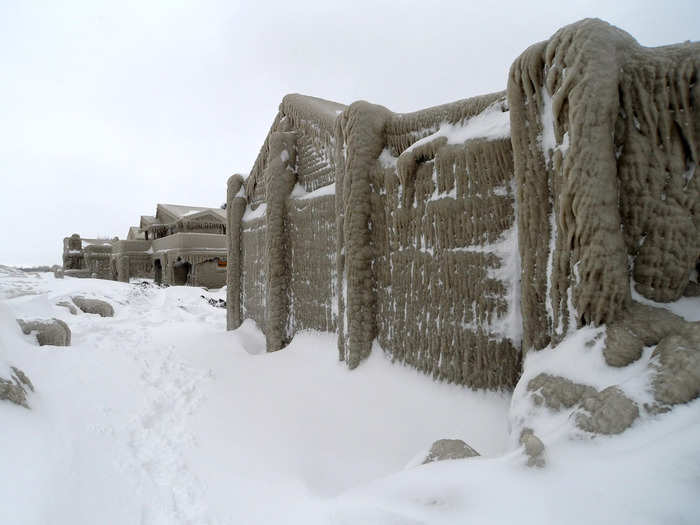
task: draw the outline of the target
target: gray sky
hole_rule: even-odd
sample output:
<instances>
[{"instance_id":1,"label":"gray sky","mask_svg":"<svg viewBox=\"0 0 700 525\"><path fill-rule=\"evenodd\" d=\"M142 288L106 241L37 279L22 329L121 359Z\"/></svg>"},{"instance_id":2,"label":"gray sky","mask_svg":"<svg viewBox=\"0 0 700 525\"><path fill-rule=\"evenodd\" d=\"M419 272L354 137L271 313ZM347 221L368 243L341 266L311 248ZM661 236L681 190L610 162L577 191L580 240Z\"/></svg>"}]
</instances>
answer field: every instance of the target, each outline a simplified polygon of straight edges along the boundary
<instances>
[{"instance_id":1,"label":"gray sky","mask_svg":"<svg viewBox=\"0 0 700 525\"><path fill-rule=\"evenodd\" d=\"M585 17L598 16L628 31L643 45L655 46L700 38L700 1L543 1L365 2L274 2L194 1L44 2L0 0L0 264L32 265L61 263L62 238L76 231L84 236L124 236L143 214L154 214L156 202L216 206L225 201L225 180L234 172L248 174L284 94L294 91L346 103L363 98L403 113L505 88L508 69L515 57L531 44L546 39L560 27Z\"/></svg>"}]
</instances>

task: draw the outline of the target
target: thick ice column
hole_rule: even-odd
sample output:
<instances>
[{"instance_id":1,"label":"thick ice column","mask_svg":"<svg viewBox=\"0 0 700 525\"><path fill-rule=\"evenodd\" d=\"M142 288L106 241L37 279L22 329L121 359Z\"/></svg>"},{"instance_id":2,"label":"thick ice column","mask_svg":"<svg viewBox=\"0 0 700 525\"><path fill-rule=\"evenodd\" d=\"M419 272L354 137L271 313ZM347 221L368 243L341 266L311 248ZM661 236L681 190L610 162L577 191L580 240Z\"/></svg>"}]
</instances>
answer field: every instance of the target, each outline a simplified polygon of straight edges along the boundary
<instances>
[{"instance_id":1,"label":"thick ice column","mask_svg":"<svg viewBox=\"0 0 700 525\"><path fill-rule=\"evenodd\" d=\"M237 329L241 323L240 287L241 267L241 222L247 203L243 184L245 179L240 175L236 174L229 178L227 184L227 245L228 249L227 264L227 330Z\"/></svg>"},{"instance_id":2,"label":"thick ice column","mask_svg":"<svg viewBox=\"0 0 700 525\"><path fill-rule=\"evenodd\" d=\"M296 182L296 132L272 132L269 137L269 148L268 159L264 174L266 189L266 215L267 233L266 238L267 256L266 269L267 288L266 338L268 351L277 351L288 343L289 336L287 327L289 315L289 285L288 242L286 229L287 211L286 202Z\"/></svg>"},{"instance_id":3,"label":"thick ice column","mask_svg":"<svg viewBox=\"0 0 700 525\"><path fill-rule=\"evenodd\" d=\"M342 190L335 196L342 201L335 206L342 206L338 224L339 311L339 336L338 341L340 357L353 369L370 354L372 342L376 336L376 279L372 267L374 255L371 243L372 211L370 174L385 146L385 128L391 113L385 108L361 101L352 104L345 112L342 119L342 136L344 143L344 172L342 176Z\"/></svg>"}]
</instances>

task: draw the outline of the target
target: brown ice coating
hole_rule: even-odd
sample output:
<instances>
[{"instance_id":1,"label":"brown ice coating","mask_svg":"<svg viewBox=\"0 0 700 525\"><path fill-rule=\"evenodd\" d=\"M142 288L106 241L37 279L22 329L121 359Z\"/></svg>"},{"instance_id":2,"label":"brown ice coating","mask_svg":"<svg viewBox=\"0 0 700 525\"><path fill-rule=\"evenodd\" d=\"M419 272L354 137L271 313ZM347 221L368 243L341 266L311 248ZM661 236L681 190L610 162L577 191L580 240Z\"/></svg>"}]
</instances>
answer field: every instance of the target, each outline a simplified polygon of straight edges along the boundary
<instances>
[{"instance_id":1,"label":"brown ice coating","mask_svg":"<svg viewBox=\"0 0 700 525\"><path fill-rule=\"evenodd\" d=\"M266 335L268 351L277 350L286 345L296 332L308 329L334 331L337 325L336 270L336 226L335 199L333 193L310 199L299 199L290 194L297 183L304 193L335 183L335 123L344 106L312 97L289 95L284 98L274 123L242 192L239 184L230 182L228 194L229 257L238 257L238 262L228 265L229 329L235 328L246 318L253 318ZM253 215L243 216L247 205Z\"/></svg>"},{"instance_id":2,"label":"brown ice coating","mask_svg":"<svg viewBox=\"0 0 700 525\"><path fill-rule=\"evenodd\" d=\"M240 268L229 262L229 314L238 324L245 317L253 318L266 334L269 350L281 349L297 331L307 329L337 331L340 358L352 369L368 356L376 339L390 356L444 380L481 388L513 388L521 366L518 346L490 326L508 312L505 283L491 275L504 263L487 245L497 242L514 224L512 185L513 169L510 140L472 140L462 144L448 144L441 138L406 152L411 145L434 132L444 123L460 124L495 103L502 112L508 110L503 91L409 114L395 114L380 106L358 101L347 107L311 97L290 94L284 100L245 187L249 216L234 210L233 195L240 195L240 186L229 186L229 258L240 253ZM335 183L335 191L297 199L291 194L295 181L306 193ZM254 212L264 204L265 214Z\"/></svg>"},{"instance_id":3,"label":"brown ice coating","mask_svg":"<svg viewBox=\"0 0 700 525\"><path fill-rule=\"evenodd\" d=\"M504 93L497 93L408 114L394 114L385 108L362 102L355 103L342 115L343 170L337 172L342 188L336 195L339 218L339 334L340 357L352 368L369 354L374 339L395 360L405 362L434 377L478 388L511 388L517 380L520 364L519 351L510 340L489 330L489 324L507 313L504 284L489 274L502 265L500 258L483 246L497 241L513 224L513 200L510 189L513 176L511 147L509 140L474 140L460 145L448 145L446 137L433 140L409 150L415 142L437 131L442 123L462 123L500 100L505 111ZM395 159L395 164L386 166L379 156L388 154ZM455 196L438 196L454 190Z\"/></svg>"},{"instance_id":4,"label":"brown ice coating","mask_svg":"<svg viewBox=\"0 0 700 525\"><path fill-rule=\"evenodd\" d=\"M657 301L673 301L681 296L700 252L699 177L695 176L698 153L700 91L696 82L700 60L700 45L688 43L657 48L643 48L627 33L596 19L587 19L560 29L550 40L531 46L512 65L508 81L512 139L518 192L518 218L522 264L523 348L542 348L551 341L555 343L566 333L572 314L577 325L614 321L630 301L628 259L640 294ZM553 126L554 145L551 149L542 141L546 126ZM551 100L551 115L544 111ZM575 312L570 312L569 293ZM547 285L547 267L552 273Z\"/></svg>"},{"instance_id":5,"label":"brown ice coating","mask_svg":"<svg viewBox=\"0 0 700 525\"><path fill-rule=\"evenodd\" d=\"M266 187L266 271L267 285L266 340L268 352L279 350L289 342L290 336L287 330L287 321L289 317L289 283L290 279L288 259L289 254L286 222L287 209L286 202L296 182L295 166L296 162L295 132L274 132L270 134L268 160L264 174Z\"/></svg>"},{"instance_id":6,"label":"brown ice coating","mask_svg":"<svg viewBox=\"0 0 700 525\"><path fill-rule=\"evenodd\" d=\"M240 305L241 295L241 283L240 279L241 269L241 221L246 205L245 197L239 193L244 183L243 176L236 174L228 178L227 187L227 246L228 250L227 261L227 306L227 329L232 330L238 328L242 322Z\"/></svg>"},{"instance_id":7,"label":"brown ice coating","mask_svg":"<svg viewBox=\"0 0 700 525\"><path fill-rule=\"evenodd\" d=\"M288 332L290 337L296 332L310 329L335 333L337 325L337 299L335 198L332 194L311 199L287 199L287 231L289 275L289 297L290 305L288 323Z\"/></svg>"},{"instance_id":8,"label":"brown ice coating","mask_svg":"<svg viewBox=\"0 0 700 525\"><path fill-rule=\"evenodd\" d=\"M343 115L342 124L345 152L344 173L340 182L343 187L342 203L343 237L338 249L342 252L341 286L345 289L338 294L344 298L338 308L344 330L343 337L339 339L339 352L350 368L354 368L370 354L372 342L377 335L376 320L377 285L373 263L375 252L372 245L373 218L377 217L377 188L371 184L371 174L384 147L385 127L391 112L384 108L361 101L352 104Z\"/></svg>"}]
</instances>

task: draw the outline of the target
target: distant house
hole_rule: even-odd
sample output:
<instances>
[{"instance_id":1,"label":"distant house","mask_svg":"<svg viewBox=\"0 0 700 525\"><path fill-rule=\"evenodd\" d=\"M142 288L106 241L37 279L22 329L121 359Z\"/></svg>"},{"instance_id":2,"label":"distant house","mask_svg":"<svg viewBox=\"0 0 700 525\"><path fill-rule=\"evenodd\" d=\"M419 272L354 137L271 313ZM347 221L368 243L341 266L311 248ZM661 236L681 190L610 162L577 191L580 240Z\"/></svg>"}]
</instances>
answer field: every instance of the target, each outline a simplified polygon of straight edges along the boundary
<instances>
[{"instance_id":1,"label":"distant house","mask_svg":"<svg viewBox=\"0 0 700 525\"><path fill-rule=\"evenodd\" d=\"M71 270L82 270L86 269L81 239L79 234L75 233L63 239L63 265L64 271Z\"/></svg>"},{"instance_id":2,"label":"distant house","mask_svg":"<svg viewBox=\"0 0 700 525\"><path fill-rule=\"evenodd\" d=\"M112 240L108 239L82 238L79 234L75 233L63 239L63 266L65 275L76 277L93 277L105 279L112 279L112 272L110 266L110 261L114 242L118 242L117 238Z\"/></svg>"},{"instance_id":3,"label":"distant house","mask_svg":"<svg viewBox=\"0 0 700 525\"><path fill-rule=\"evenodd\" d=\"M225 285L227 261L226 228L227 214L226 209L166 204L158 204L155 216L145 215L140 217L139 225L130 227L124 240L115 239L87 239L75 234L64 239L63 262L65 275L77 277L93 277L128 282L132 278L153 278L157 284L176 285L190 285L217 288Z\"/></svg>"},{"instance_id":4,"label":"distant house","mask_svg":"<svg viewBox=\"0 0 700 525\"><path fill-rule=\"evenodd\" d=\"M226 238L226 213L224 209L158 203L155 215L142 215L138 226L129 227L126 240L114 242L112 253L112 275L115 280L126 282L131 278L153 278L157 284L221 287L225 284L227 255Z\"/></svg>"},{"instance_id":5,"label":"distant house","mask_svg":"<svg viewBox=\"0 0 700 525\"><path fill-rule=\"evenodd\" d=\"M158 204L156 214L153 221L148 225L148 232L153 240L181 232L195 233L202 233L224 235L226 230L226 210L218 208L212 208L165 204ZM143 220L148 216L142 216Z\"/></svg>"},{"instance_id":6,"label":"distant house","mask_svg":"<svg viewBox=\"0 0 700 525\"><path fill-rule=\"evenodd\" d=\"M226 209L166 204L158 204L155 216L141 216L141 227L144 231L144 238L151 242L153 269L153 276L157 283L176 285L190 285L210 287L220 287L225 285L227 260L226 231Z\"/></svg>"}]
</instances>

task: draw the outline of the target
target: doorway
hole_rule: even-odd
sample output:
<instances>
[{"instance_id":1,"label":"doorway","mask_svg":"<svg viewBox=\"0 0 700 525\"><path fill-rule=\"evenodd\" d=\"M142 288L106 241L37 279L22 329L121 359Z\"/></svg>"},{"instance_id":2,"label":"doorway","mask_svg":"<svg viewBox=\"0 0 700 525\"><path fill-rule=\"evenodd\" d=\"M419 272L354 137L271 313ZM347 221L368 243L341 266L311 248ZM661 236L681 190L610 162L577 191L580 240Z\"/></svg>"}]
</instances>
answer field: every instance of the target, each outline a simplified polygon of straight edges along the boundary
<instances>
[{"instance_id":1,"label":"doorway","mask_svg":"<svg viewBox=\"0 0 700 525\"><path fill-rule=\"evenodd\" d=\"M162 265L160 259L155 259L154 262L154 282L159 285L162 284Z\"/></svg>"},{"instance_id":2,"label":"doorway","mask_svg":"<svg viewBox=\"0 0 700 525\"><path fill-rule=\"evenodd\" d=\"M179 260L174 263L173 268L173 285L187 285L190 274L192 265L188 262Z\"/></svg>"}]
</instances>

